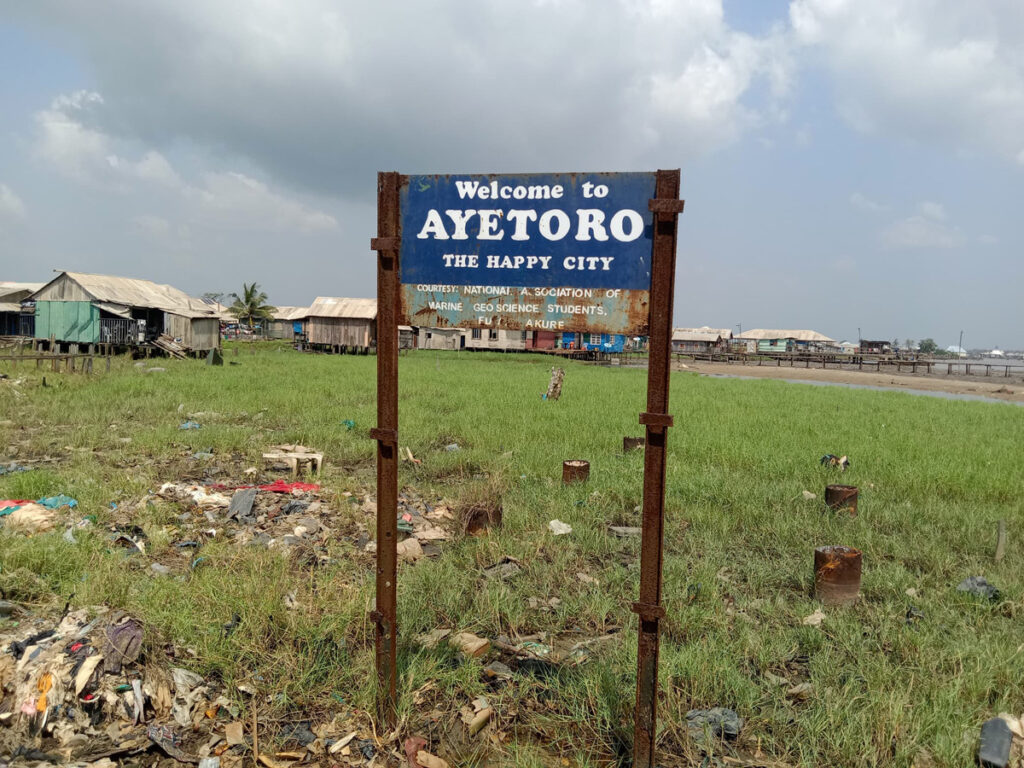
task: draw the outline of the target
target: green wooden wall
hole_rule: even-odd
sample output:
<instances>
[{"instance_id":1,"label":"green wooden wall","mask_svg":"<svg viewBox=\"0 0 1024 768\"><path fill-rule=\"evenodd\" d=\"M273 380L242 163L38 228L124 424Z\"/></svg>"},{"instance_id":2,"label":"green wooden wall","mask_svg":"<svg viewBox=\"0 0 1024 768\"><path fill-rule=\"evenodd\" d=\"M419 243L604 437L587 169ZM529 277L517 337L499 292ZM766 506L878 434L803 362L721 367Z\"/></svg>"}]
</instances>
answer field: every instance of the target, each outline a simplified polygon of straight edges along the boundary
<instances>
[{"instance_id":1,"label":"green wooden wall","mask_svg":"<svg viewBox=\"0 0 1024 768\"><path fill-rule=\"evenodd\" d=\"M59 341L85 343L98 343L100 339L100 310L88 301L38 301L36 305L35 338L47 339L52 336Z\"/></svg>"}]
</instances>

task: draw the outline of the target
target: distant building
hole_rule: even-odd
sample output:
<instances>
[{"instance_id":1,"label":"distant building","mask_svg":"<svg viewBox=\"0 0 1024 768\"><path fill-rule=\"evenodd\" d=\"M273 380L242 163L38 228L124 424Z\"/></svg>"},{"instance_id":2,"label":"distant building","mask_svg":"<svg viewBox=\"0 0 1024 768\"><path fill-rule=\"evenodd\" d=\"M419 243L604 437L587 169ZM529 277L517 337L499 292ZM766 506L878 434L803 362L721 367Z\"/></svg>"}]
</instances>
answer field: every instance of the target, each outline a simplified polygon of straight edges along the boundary
<instances>
[{"instance_id":1,"label":"distant building","mask_svg":"<svg viewBox=\"0 0 1024 768\"><path fill-rule=\"evenodd\" d=\"M505 351L521 351L526 349L528 332L499 329L476 328L463 331L466 335L465 344L466 349Z\"/></svg>"},{"instance_id":2,"label":"distant building","mask_svg":"<svg viewBox=\"0 0 1024 768\"><path fill-rule=\"evenodd\" d=\"M149 344L163 334L175 339L181 346L194 351L206 351L220 346L220 319L209 306L174 287L140 279L64 271L29 297L35 302L35 337L66 343L91 344L102 343L131 346Z\"/></svg>"},{"instance_id":3,"label":"distant building","mask_svg":"<svg viewBox=\"0 0 1024 768\"><path fill-rule=\"evenodd\" d=\"M728 350L728 343L732 336L730 329L715 329L704 326L700 328L679 328L673 329L671 345L673 352L684 353L701 353L724 352Z\"/></svg>"},{"instance_id":4,"label":"distant building","mask_svg":"<svg viewBox=\"0 0 1024 768\"><path fill-rule=\"evenodd\" d=\"M868 340L860 339L859 351L863 354L888 355L894 353L893 345L891 341L883 340Z\"/></svg>"},{"instance_id":5,"label":"distant building","mask_svg":"<svg viewBox=\"0 0 1024 768\"><path fill-rule=\"evenodd\" d=\"M32 293L39 290L44 284L0 281L0 336L34 336L34 315L31 309L31 305L23 306L22 302L26 301Z\"/></svg>"},{"instance_id":6,"label":"distant building","mask_svg":"<svg viewBox=\"0 0 1024 768\"><path fill-rule=\"evenodd\" d=\"M735 338L747 342L747 350L762 353L781 352L810 352L837 351L835 340L813 330L763 329L753 329L736 334Z\"/></svg>"},{"instance_id":7,"label":"distant building","mask_svg":"<svg viewBox=\"0 0 1024 768\"><path fill-rule=\"evenodd\" d=\"M619 334L585 333L579 332L562 332L562 349L573 349L611 353L621 353L626 349L630 341L625 335Z\"/></svg>"},{"instance_id":8,"label":"distant building","mask_svg":"<svg viewBox=\"0 0 1024 768\"><path fill-rule=\"evenodd\" d=\"M317 297L309 309L306 326L307 340L311 345L336 351L365 351L376 345L377 299L355 298Z\"/></svg>"},{"instance_id":9,"label":"distant building","mask_svg":"<svg viewBox=\"0 0 1024 768\"><path fill-rule=\"evenodd\" d=\"M417 330L416 347L420 349L439 350L457 350L465 348L466 344L465 334L469 333L465 329L453 328L419 327Z\"/></svg>"},{"instance_id":10,"label":"distant building","mask_svg":"<svg viewBox=\"0 0 1024 768\"><path fill-rule=\"evenodd\" d=\"M556 348L558 340L558 333L554 331L527 331L525 347L528 350L547 350Z\"/></svg>"},{"instance_id":11,"label":"distant building","mask_svg":"<svg viewBox=\"0 0 1024 768\"><path fill-rule=\"evenodd\" d=\"M264 334L267 339L294 340L300 340L305 337L307 317L310 310L308 307L280 306L275 308L271 319L264 322Z\"/></svg>"}]
</instances>

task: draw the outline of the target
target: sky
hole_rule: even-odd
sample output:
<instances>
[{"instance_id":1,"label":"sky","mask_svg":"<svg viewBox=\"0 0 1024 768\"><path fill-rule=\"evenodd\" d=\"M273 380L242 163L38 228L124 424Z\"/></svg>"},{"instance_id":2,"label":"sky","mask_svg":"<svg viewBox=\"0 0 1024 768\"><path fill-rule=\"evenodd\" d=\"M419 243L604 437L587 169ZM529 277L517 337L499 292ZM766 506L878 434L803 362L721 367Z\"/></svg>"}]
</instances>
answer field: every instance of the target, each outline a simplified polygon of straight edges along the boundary
<instances>
[{"instance_id":1,"label":"sky","mask_svg":"<svg viewBox=\"0 0 1024 768\"><path fill-rule=\"evenodd\" d=\"M1017 0L570 0L348 3L337 0L108 0L102 3L0 0L0 280L47 281L61 269L146 278L193 293L240 291L242 282L258 282L276 305L307 305L318 295L375 296L376 172L426 173L683 170L674 324L681 326L814 329L836 338L922 339L974 348L1024 349L1024 4Z\"/></svg>"}]
</instances>

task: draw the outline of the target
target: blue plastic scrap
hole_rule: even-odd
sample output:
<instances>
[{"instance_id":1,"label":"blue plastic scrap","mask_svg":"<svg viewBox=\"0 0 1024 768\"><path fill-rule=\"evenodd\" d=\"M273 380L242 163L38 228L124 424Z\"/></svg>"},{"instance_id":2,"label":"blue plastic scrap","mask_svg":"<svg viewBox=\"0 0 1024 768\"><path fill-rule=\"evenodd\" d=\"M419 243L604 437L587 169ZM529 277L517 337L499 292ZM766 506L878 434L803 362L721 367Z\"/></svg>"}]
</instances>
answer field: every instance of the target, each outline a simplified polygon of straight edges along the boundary
<instances>
[{"instance_id":1,"label":"blue plastic scrap","mask_svg":"<svg viewBox=\"0 0 1024 768\"><path fill-rule=\"evenodd\" d=\"M200 429L201 425L197 422L191 420L187 420L180 425L178 429L185 430Z\"/></svg>"},{"instance_id":2,"label":"blue plastic scrap","mask_svg":"<svg viewBox=\"0 0 1024 768\"><path fill-rule=\"evenodd\" d=\"M63 494L50 497L46 497L39 499L37 503L49 509L57 509L66 506L72 508L76 507L78 504L77 500Z\"/></svg>"}]
</instances>

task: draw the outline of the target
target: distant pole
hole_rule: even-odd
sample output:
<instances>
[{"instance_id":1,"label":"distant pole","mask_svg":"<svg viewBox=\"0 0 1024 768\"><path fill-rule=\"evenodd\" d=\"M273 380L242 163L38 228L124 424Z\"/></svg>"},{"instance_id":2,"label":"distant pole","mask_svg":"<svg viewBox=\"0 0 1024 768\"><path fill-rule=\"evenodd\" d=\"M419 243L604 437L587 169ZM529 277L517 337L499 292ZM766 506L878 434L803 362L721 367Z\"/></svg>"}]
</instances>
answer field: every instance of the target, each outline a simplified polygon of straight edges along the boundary
<instances>
[{"instance_id":1,"label":"distant pole","mask_svg":"<svg viewBox=\"0 0 1024 768\"><path fill-rule=\"evenodd\" d=\"M861 343L862 337L861 329L859 326L858 328L858 346L860 346L860 341Z\"/></svg>"},{"instance_id":2,"label":"distant pole","mask_svg":"<svg viewBox=\"0 0 1024 768\"><path fill-rule=\"evenodd\" d=\"M737 325L738 331L738 335L742 335L742 324L740 323L738 324Z\"/></svg>"},{"instance_id":3,"label":"distant pole","mask_svg":"<svg viewBox=\"0 0 1024 768\"><path fill-rule=\"evenodd\" d=\"M960 332L960 340L958 346L958 357L964 354L962 343L963 339L963 329Z\"/></svg>"}]
</instances>

